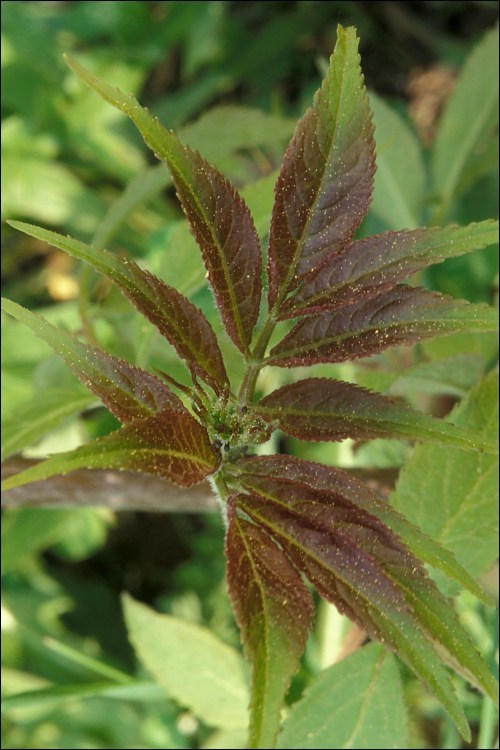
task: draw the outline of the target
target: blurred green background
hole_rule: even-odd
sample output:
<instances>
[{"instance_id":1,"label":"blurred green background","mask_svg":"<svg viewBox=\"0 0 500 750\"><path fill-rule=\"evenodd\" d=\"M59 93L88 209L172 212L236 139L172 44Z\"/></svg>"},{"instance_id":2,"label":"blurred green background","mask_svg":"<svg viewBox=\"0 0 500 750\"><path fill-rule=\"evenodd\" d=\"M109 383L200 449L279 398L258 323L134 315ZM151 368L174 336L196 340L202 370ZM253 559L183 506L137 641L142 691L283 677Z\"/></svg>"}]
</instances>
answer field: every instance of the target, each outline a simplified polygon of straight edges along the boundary
<instances>
[{"instance_id":1,"label":"blurred green background","mask_svg":"<svg viewBox=\"0 0 500 750\"><path fill-rule=\"evenodd\" d=\"M498 63L489 40L498 17L497 2L273 2L122 2L102 0L95 2L6 2L2 3L2 217L37 223L134 257L190 297L219 325L202 264L164 168L156 163L129 121L88 90L66 67L60 53L69 51L102 79L129 91L232 179L249 202L265 245L276 172L297 118L304 112L320 83L335 43L337 24L357 26L362 64L374 107L379 166L373 206L360 234L439 223L466 222L496 216L498 201L496 101L490 102ZM4 689L7 695L24 693L24 700L4 704L3 748L132 748L237 747L242 736L215 731L172 700L104 698L91 685L110 668L145 677L129 643L119 601L123 591L159 610L202 624L236 649L240 642L225 592L222 527L217 515L117 513L107 509L39 510L9 509L4 520ZM43 313L51 321L86 334L106 348L142 366L158 366L182 381L185 376L169 348L103 279L83 269L60 252L23 236L2 223L2 275L4 295ZM3 397L5 453L35 456L70 448L117 425L42 343L9 319L3 321ZM495 337L464 337L431 342L411 354L395 351L371 364L330 368L328 373L394 394L404 393L414 404L445 413L491 366L497 352ZM430 269L418 279L429 287L475 301L494 302L497 290L498 248L490 248ZM409 449L397 440L361 446L304 446L291 439L279 449L368 472L387 471L380 489L388 490ZM424 690L406 675L407 702L412 709L410 747L463 747ZM293 692L294 698L332 655L330 645L346 625L323 609ZM467 600L467 615L484 650L492 654L493 616ZM464 95L455 104L463 132L454 135L438 120L458 80ZM470 719L478 725L482 708L478 697L462 689ZM223 341L231 375L238 376L239 362L229 341ZM290 374L269 372L265 387L280 385ZM29 691L63 686L43 701ZM77 685L85 696L63 688ZM459 74L468 65L468 80Z\"/></svg>"}]
</instances>

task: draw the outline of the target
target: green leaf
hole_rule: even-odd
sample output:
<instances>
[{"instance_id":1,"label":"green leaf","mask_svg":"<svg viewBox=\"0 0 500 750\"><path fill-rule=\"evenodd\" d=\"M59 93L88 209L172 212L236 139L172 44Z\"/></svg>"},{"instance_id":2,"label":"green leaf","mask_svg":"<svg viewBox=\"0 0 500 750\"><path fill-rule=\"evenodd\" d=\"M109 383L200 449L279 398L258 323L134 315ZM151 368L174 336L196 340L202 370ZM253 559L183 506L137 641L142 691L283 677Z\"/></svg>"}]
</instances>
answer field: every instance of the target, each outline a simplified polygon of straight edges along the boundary
<instances>
[{"instance_id":1,"label":"green leaf","mask_svg":"<svg viewBox=\"0 0 500 750\"><path fill-rule=\"evenodd\" d=\"M316 94L313 105L300 121L286 153L276 187L276 197L271 224L268 267L269 285L269 306L280 305L286 294L297 288L303 276L327 257L350 241L368 210L373 184L374 166L374 142L370 111L357 51L358 43L354 28L345 29L339 26L336 47L331 59L329 70L321 88Z\"/></svg>"},{"instance_id":2,"label":"green leaf","mask_svg":"<svg viewBox=\"0 0 500 750\"><path fill-rule=\"evenodd\" d=\"M431 629L430 618L415 610L404 584L408 575L425 581L425 572L416 559L389 529L359 507L332 493L310 490L289 481L282 482L270 477L262 483L257 492L238 496L238 505L244 513L267 530L323 596L373 637L389 645L431 689L437 695L465 738L471 737L462 707L453 690L447 673L443 665L440 646L445 638L438 639L435 647L436 629ZM460 667L464 641L470 647L466 634L459 627L452 632L456 639L454 655ZM436 588L430 581L426 593L435 597L439 596ZM484 689L491 692L493 679L489 674L489 682L482 682ZM450 627L449 622L459 623L452 609L446 626ZM483 673L476 678L481 681Z\"/></svg>"},{"instance_id":3,"label":"green leaf","mask_svg":"<svg viewBox=\"0 0 500 750\"><path fill-rule=\"evenodd\" d=\"M199 150L214 164L221 169L227 157L244 149L252 149L261 146L270 146L277 147L291 137L295 124L293 120L277 114L269 113L246 106L222 105L211 108L194 122L182 127L179 131L182 141L192 148Z\"/></svg>"},{"instance_id":4,"label":"green leaf","mask_svg":"<svg viewBox=\"0 0 500 750\"><path fill-rule=\"evenodd\" d=\"M386 232L357 241L343 248L307 279L303 287L283 305L280 318L295 317L337 308L360 299L366 300L393 288L396 284L429 265L442 262L447 258L454 257L495 244L498 240L498 221L485 221L463 227L454 226L427 229L423 228L412 231Z\"/></svg>"},{"instance_id":5,"label":"green leaf","mask_svg":"<svg viewBox=\"0 0 500 750\"><path fill-rule=\"evenodd\" d=\"M88 263L97 270L108 276L146 317L151 321L176 349L179 355L187 361L194 378L197 376L206 382L220 395L227 395L229 385L221 353L214 333L204 314L181 294L150 273L139 268L137 264L130 260L120 258L105 250L98 249L74 239L22 222L9 222L13 227L63 250L73 257Z\"/></svg>"},{"instance_id":6,"label":"green leaf","mask_svg":"<svg viewBox=\"0 0 500 750\"><path fill-rule=\"evenodd\" d=\"M426 178L421 147L416 136L395 110L373 92L369 96L375 130L377 161L377 169L375 176L373 198L370 210L380 218L389 229L413 229L419 226L426 185Z\"/></svg>"},{"instance_id":7,"label":"green leaf","mask_svg":"<svg viewBox=\"0 0 500 750\"><path fill-rule=\"evenodd\" d=\"M33 156L8 153L3 154L1 220L14 216L25 217L48 224L67 226L73 231L90 235L104 208L102 199L88 187L84 186L76 176L63 164ZM75 212L75 205L79 210Z\"/></svg>"},{"instance_id":8,"label":"green leaf","mask_svg":"<svg viewBox=\"0 0 500 750\"><path fill-rule=\"evenodd\" d=\"M75 73L106 100L131 118L156 156L166 163L172 175L181 202L203 254L215 295L226 329L237 346L246 353L259 312L261 289L261 253L259 241L250 211L241 197L223 175L196 152L182 144L174 132L167 129L131 96L101 82L74 60L67 57L68 63Z\"/></svg>"},{"instance_id":9,"label":"green leaf","mask_svg":"<svg viewBox=\"0 0 500 750\"><path fill-rule=\"evenodd\" d=\"M74 373L105 405L120 421L125 422L146 417L153 413L166 409L182 412L186 410L179 398L158 378L135 366L96 347L80 342L74 335L53 326L41 317L8 300L2 300L2 309L26 325L38 336L49 344L60 357L70 366Z\"/></svg>"},{"instance_id":10,"label":"green leaf","mask_svg":"<svg viewBox=\"0 0 500 750\"><path fill-rule=\"evenodd\" d=\"M53 510L30 508L22 508L7 512L2 525L2 566L5 571L17 567L26 557L46 548L57 542L64 532L64 528L68 523L74 511L67 509Z\"/></svg>"},{"instance_id":11,"label":"green leaf","mask_svg":"<svg viewBox=\"0 0 500 750\"><path fill-rule=\"evenodd\" d=\"M468 572L475 577L489 570L497 558L498 552L498 461L494 456L466 454L453 448L418 446L401 473L395 491L391 497L391 503L411 521L453 554ZM497 373L492 371L450 415L450 421L465 428L475 429L492 441L498 438L498 390Z\"/></svg>"},{"instance_id":12,"label":"green leaf","mask_svg":"<svg viewBox=\"0 0 500 750\"><path fill-rule=\"evenodd\" d=\"M498 26L484 36L467 60L460 77L448 101L442 117L434 144L431 162L435 188L446 211L453 200L466 185L467 172L470 167L474 172L474 162L482 159L483 151L488 149L492 137L496 139L495 129L498 123Z\"/></svg>"},{"instance_id":13,"label":"green leaf","mask_svg":"<svg viewBox=\"0 0 500 750\"><path fill-rule=\"evenodd\" d=\"M477 383L484 373L485 361L479 356L465 353L438 361L425 361L407 369L396 375L389 389L390 395L408 397L409 393L427 394L440 396L447 395L460 399L467 395L468 391Z\"/></svg>"},{"instance_id":14,"label":"green leaf","mask_svg":"<svg viewBox=\"0 0 500 750\"><path fill-rule=\"evenodd\" d=\"M308 316L297 323L287 336L272 349L265 363L283 367L312 365L324 362L339 362L373 355L393 346L413 344L425 338L457 332L482 332L496 329L498 325L497 313L493 308L480 304L475 305L462 300L457 300L419 288L400 285L372 299L362 300L335 310Z\"/></svg>"},{"instance_id":15,"label":"green leaf","mask_svg":"<svg viewBox=\"0 0 500 750\"><path fill-rule=\"evenodd\" d=\"M40 463L4 480L1 487L5 490L82 468L130 470L152 474L163 477L182 486L190 486L199 482L218 468L218 459L211 446L206 430L189 414L165 410L149 417L135 421L106 436L75 450L55 455Z\"/></svg>"},{"instance_id":16,"label":"green leaf","mask_svg":"<svg viewBox=\"0 0 500 750\"><path fill-rule=\"evenodd\" d=\"M438 420L379 394L346 382L323 378L311 378L283 386L262 399L256 407L256 411L271 424L300 439L316 441L327 440L341 440L346 438L363 439L395 436L452 445L471 450L490 450L494 452L496 448L494 440L488 441L479 433L460 429L442 420Z\"/></svg>"},{"instance_id":17,"label":"green leaf","mask_svg":"<svg viewBox=\"0 0 500 750\"><path fill-rule=\"evenodd\" d=\"M247 726L248 721L247 708L248 694L244 662L238 653L215 637L210 631L192 623L167 615L161 615L125 595L123 599L125 619L130 639L140 660L169 696L188 708L209 726L231 729Z\"/></svg>"},{"instance_id":18,"label":"green leaf","mask_svg":"<svg viewBox=\"0 0 500 750\"><path fill-rule=\"evenodd\" d=\"M13 454L18 452L27 447L32 447L45 435L50 431L58 427L68 418L79 414L87 407L95 402L95 398L90 394L77 387L54 387L45 389L17 408L15 412L15 419L9 418L2 423L2 460Z\"/></svg>"},{"instance_id":19,"label":"green leaf","mask_svg":"<svg viewBox=\"0 0 500 750\"><path fill-rule=\"evenodd\" d=\"M55 684L44 688L13 694L2 699L2 711L7 712L11 710L45 706L57 706L63 703L79 700L100 697L125 701L152 702L156 703L164 699L164 691L158 686L152 683L136 681L131 679L129 683L120 685L110 682L101 682L95 683L91 682L80 684Z\"/></svg>"},{"instance_id":20,"label":"green leaf","mask_svg":"<svg viewBox=\"0 0 500 750\"><path fill-rule=\"evenodd\" d=\"M253 666L249 747L273 748L280 723L280 714L291 679L298 669L300 657L304 651L314 612L313 602L296 569L272 539L261 528L237 516L233 504L229 513L229 526L226 538L227 573L230 595L239 625L246 654Z\"/></svg>"},{"instance_id":21,"label":"green leaf","mask_svg":"<svg viewBox=\"0 0 500 750\"><path fill-rule=\"evenodd\" d=\"M457 561L452 553L409 521L389 504L378 497L362 482L348 472L321 464L283 455L250 457L236 463L233 467L244 486L256 489L265 477L270 477L284 481L295 482L313 490L322 490L342 496L360 506L395 532L406 544L416 557L441 571L467 589L489 606L495 606L495 602L482 590L471 576Z\"/></svg>"},{"instance_id":22,"label":"green leaf","mask_svg":"<svg viewBox=\"0 0 500 750\"><path fill-rule=\"evenodd\" d=\"M321 673L317 679L308 687L300 701L293 705L278 738L277 747L282 749L294 747L300 750L335 748L358 748L363 750L397 748L402 750L409 747L406 712L401 681L395 659L385 648L376 644L369 644Z\"/></svg>"}]
</instances>

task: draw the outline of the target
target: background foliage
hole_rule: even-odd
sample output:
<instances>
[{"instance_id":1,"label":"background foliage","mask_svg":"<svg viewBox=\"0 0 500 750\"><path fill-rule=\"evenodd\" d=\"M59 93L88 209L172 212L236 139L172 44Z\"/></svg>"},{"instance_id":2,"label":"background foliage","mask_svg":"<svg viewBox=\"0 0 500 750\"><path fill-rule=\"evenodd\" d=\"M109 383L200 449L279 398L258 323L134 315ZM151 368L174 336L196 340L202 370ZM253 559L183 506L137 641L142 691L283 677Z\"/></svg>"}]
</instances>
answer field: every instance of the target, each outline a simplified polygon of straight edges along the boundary
<instances>
[{"instance_id":1,"label":"background foliage","mask_svg":"<svg viewBox=\"0 0 500 750\"><path fill-rule=\"evenodd\" d=\"M215 327L218 319L205 284L204 269L163 167L154 166L133 126L80 83L62 62L60 51L70 51L105 80L133 93L240 186L263 233L268 224L277 167L297 116L303 112L320 81L335 40L337 22L355 25L361 38L361 55L375 116L379 166L373 208L359 235L425 224L474 221L496 215L498 181L494 131L497 55L491 34L474 47L497 20L496 2L115 2L103 2L5 2L3 17L3 164L2 217L31 221L134 256L197 302ZM239 747L244 740L246 682L237 633L225 591L222 530L218 515L117 513L101 508L43 510L25 508L8 511L4 523L4 685L8 697L4 705L4 748ZM292 736L305 747L373 747L373 716L379 719L379 748L397 735L401 747L461 747L460 741L432 698L377 645L360 661L360 651L314 678L348 648L357 633L323 602L299 677L293 683L290 699L295 701L307 685L305 713L329 714L324 736L312 736L292 711L280 740L283 748ZM155 365L182 379L171 352L98 276L82 270L63 254L5 228L2 261L5 294L72 330L82 328L109 350L141 366ZM117 423L28 330L4 320L4 450L34 456L68 448L113 429ZM496 339L484 334L453 336L376 358L376 363L317 367L317 374L330 374L395 395L404 393L415 405L442 416L464 397L496 360ZM463 465L463 455L419 446L407 462L393 498L395 505L450 547L475 574L484 573L494 561L490 504L478 524L474 495L463 484L478 468ZM410 451L402 441L306 445L289 438L275 448L361 472L387 495ZM494 301L497 248L489 249L433 267L419 280L429 287L474 301ZM463 594L458 605L480 649L494 664L494 614ZM335 736L336 716L320 703L321 695L363 697L363 683L371 687L372 702L365 708L352 705L352 726L345 737ZM492 747L495 726L487 703L461 685L468 716L478 732L472 747ZM454 420L468 419L487 430L492 427L490 381L454 411ZM436 133L437 115L465 63L453 100ZM401 727L386 709L400 699L402 679L409 720L401 701ZM436 493L451 499L440 515L424 501ZM266 388L283 385L290 374L271 370ZM158 651L159 638L166 645L185 639L190 648ZM441 486L444 464L457 485ZM195 663L207 680L191 680ZM228 673L215 690L214 673Z\"/></svg>"}]
</instances>

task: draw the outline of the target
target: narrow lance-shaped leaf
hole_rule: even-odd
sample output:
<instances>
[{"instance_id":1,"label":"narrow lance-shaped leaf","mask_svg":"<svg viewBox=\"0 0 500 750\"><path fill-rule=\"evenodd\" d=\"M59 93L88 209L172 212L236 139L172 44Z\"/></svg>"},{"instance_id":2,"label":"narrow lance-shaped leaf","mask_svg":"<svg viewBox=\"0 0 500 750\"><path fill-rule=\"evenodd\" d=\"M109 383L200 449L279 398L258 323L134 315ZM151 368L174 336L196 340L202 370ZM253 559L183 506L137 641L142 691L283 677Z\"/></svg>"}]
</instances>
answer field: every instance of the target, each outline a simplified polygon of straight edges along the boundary
<instances>
[{"instance_id":1,"label":"narrow lance-shaped leaf","mask_svg":"<svg viewBox=\"0 0 500 750\"><path fill-rule=\"evenodd\" d=\"M27 234L61 249L77 259L85 261L98 271L108 276L130 300L142 314L150 320L175 348L180 356L185 359L194 377L198 377L212 387L217 394L225 396L230 388L221 353L213 330L203 313L181 294L149 272L141 269L134 261L122 259L109 252L45 229L21 222L12 221L11 225Z\"/></svg>"},{"instance_id":2,"label":"narrow lance-shaped leaf","mask_svg":"<svg viewBox=\"0 0 500 750\"><path fill-rule=\"evenodd\" d=\"M432 148L431 168L435 189L442 201L444 210L448 209L453 199L467 186L469 169L473 173L482 160L484 171L492 168L497 160L492 157L488 145L497 140L499 87L498 54L499 41L498 24L487 32L468 57L453 91L447 101Z\"/></svg>"},{"instance_id":3,"label":"narrow lance-shaped leaf","mask_svg":"<svg viewBox=\"0 0 500 750\"><path fill-rule=\"evenodd\" d=\"M411 523L387 502L380 499L361 481L348 472L343 470L285 455L247 457L236 462L232 467L241 486L256 491L269 476L284 482L291 482L316 491L320 490L342 496L346 501L361 507L395 532L404 542L417 558L441 571L467 589L489 606L495 606L494 600L486 594L471 576L457 561L452 553Z\"/></svg>"},{"instance_id":4,"label":"narrow lance-shaped leaf","mask_svg":"<svg viewBox=\"0 0 500 750\"><path fill-rule=\"evenodd\" d=\"M387 232L353 242L328 259L324 265L310 274L305 283L281 308L281 319L330 310L355 302L361 298L366 300L392 288L399 282L427 266L498 242L498 221L488 220L463 227L453 226L407 231Z\"/></svg>"},{"instance_id":5,"label":"narrow lance-shaped leaf","mask_svg":"<svg viewBox=\"0 0 500 750\"><path fill-rule=\"evenodd\" d=\"M96 469L110 469L136 471L163 477L179 485L188 487L197 483L216 470L219 461L210 443L206 430L188 413L181 413L165 410L154 415L132 422L109 434L75 450L55 455L2 482L2 489L6 490L57 475L83 468Z\"/></svg>"},{"instance_id":6,"label":"narrow lance-shaped leaf","mask_svg":"<svg viewBox=\"0 0 500 750\"><path fill-rule=\"evenodd\" d=\"M422 440L451 445L471 450L496 450L495 444L482 436L414 410L405 404L393 401L389 398L350 383L323 378L311 378L283 386L262 399L255 408L261 417L285 432L300 439L313 441L330 440L341 440L346 438L367 439L392 436Z\"/></svg>"},{"instance_id":7,"label":"narrow lance-shaped leaf","mask_svg":"<svg viewBox=\"0 0 500 750\"><path fill-rule=\"evenodd\" d=\"M107 101L130 117L157 158L165 162L170 170L181 202L201 249L218 305L227 331L240 350L247 353L253 330L258 317L261 293L261 249L252 217L243 199L223 175L195 151L181 143L177 135L166 128L131 96L100 81L76 61L66 56L72 70Z\"/></svg>"},{"instance_id":8,"label":"narrow lance-shaped leaf","mask_svg":"<svg viewBox=\"0 0 500 750\"><path fill-rule=\"evenodd\" d=\"M438 591L429 580L425 586L425 595L432 599L416 611L406 589L406 581L413 577L425 582L427 576L418 562L390 530L369 514L335 495L306 489L289 482L281 483L270 478L260 491L262 499L256 494L239 496L240 507L256 522L265 526L316 587L319 593L333 603L374 637L389 644L431 688L441 700L465 737L470 736L461 706L450 684L449 677L440 660L449 648L453 649L449 661L457 664L462 673L469 674L468 653L471 645L453 613L446 622L446 627L458 627L452 638L441 638L435 619L434 593L439 600ZM495 692L493 681L484 665L482 672L474 671L477 682L491 694ZM434 640L438 641L439 658L434 647Z\"/></svg>"},{"instance_id":9,"label":"narrow lance-shaped leaf","mask_svg":"<svg viewBox=\"0 0 500 750\"><path fill-rule=\"evenodd\" d=\"M463 300L458 300L419 288L399 285L372 299L359 301L335 310L309 316L298 322L284 339L272 349L266 363L279 366L301 366L327 362L337 362L370 356L395 346L413 344L423 339L441 335L462 332L482 332L497 329L498 317L494 309L482 304L471 304Z\"/></svg>"},{"instance_id":10,"label":"narrow lance-shaped leaf","mask_svg":"<svg viewBox=\"0 0 500 750\"><path fill-rule=\"evenodd\" d=\"M53 348L71 368L76 376L89 388L120 421L127 422L167 409L174 411L187 411L180 399L170 390L166 384L150 373L137 367L98 348L81 342L73 335L52 325L38 315L8 300L2 300L2 309L29 327L38 336Z\"/></svg>"},{"instance_id":11,"label":"narrow lance-shaped leaf","mask_svg":"<svg viewBox=\"0 0 500 750\"><path fill-rule=\"evenodd\" d=\"M229 591L240 628L245 651L253 666L252 693L250 716L249 747L273 747L280 723L280 712L292 677L298 669L300 656L304 651L314 612L312 598L292 563L272 539L262 528L237 516L234 504L230 500L229 525L226 540L227 571Z\"/></svg>"},{"instance_id":12,"label":"narrow lance-shaped leaf","mask_svg":"<svg viewBox=\"0 0 500 750\"><path fill-rule=\"evenodd\" d=\"M272 456L268 462L249 459L248 463L263 470L261 474L241 476L244 488L281 506L285 503L299 512L306 511L307 523L318 520L326 528L346 535L379 562L383 569L383 574L394 583L417 618L419 627L434 646L442 660L495 699L497 686L486 664L480 657L468 635L463 629L450 603L444 599L435 585L427 576L420 563L383 521L398 516L389 508L384 520L382 501L370 498L371 492L359 482L359 491L343 472L307 462L284 459L274 462ZM269 475L273 463L279 476ZM395 523L405 530L404 518L402 523ZM350 616L356 619L357 614L355 609ZM298 483L293 480L294 473L299 479ZM244 472L247 462L241 461ZM318 479L314 483L313 471Z\"/></svg>"},{"instance_id":13,"label":"narrow lance-shaped leaf","mask_svg":"<svg viewBox=\"0 0 500 750\"><path fill-rule=\"evenodd\" d=\"M337 42L328 73L321 88L316 94L313 105L301 120L285 155L281 172L276 187L276 196L271 227L268 270L269 276L269 300L271 309L276 301L297 288L303 276L318 265L329 255L349 242L367 212L373 186L374 167L374 143L371 116L357 49L358 43L354 28L344 29L339 25Z\"/></svg>"}]
</instances>

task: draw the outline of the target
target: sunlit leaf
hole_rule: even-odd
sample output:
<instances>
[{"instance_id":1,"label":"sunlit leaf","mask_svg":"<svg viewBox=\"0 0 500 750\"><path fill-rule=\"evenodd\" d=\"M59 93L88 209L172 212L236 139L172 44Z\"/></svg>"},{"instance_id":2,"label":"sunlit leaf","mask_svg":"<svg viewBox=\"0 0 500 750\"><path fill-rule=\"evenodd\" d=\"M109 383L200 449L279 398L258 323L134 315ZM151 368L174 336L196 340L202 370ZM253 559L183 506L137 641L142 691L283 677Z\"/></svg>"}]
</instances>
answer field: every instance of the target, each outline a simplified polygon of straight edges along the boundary
<instances>
[{"instance_id":1,"label":"sunlit leaf","mask_svg":"<svg viewBox=\"0 0 500 750\"><path fill-rule=\"evenodd\" d=\"M277 747L282 749L294 747L300 750L316 750L324 748L371 750L406 749L409 745L404 693L395 658L378 644L369 644L321 673L306 689L302 698L292 706L278 738Z\"/></svg>"},{"instance_id":2,"label":"sunlit leaf","mask_svg":"<svg viewBox=\"0 0 500 750\"><path fill-rule=\"evenodd\" d=\"M279 298L280 305L285 295L297 288L302 277L334 251L339 249L349 242L367 212L373 185L374 165L374 142L370 111L357 51L358 42L354 28L343 29L339 25L337 42L328 73L320 90L315 97L313 105L299 123L284 158L282 169L276 187L276 197L271 226L268 269L269 279L269 300L271 309Z\"/></svg>"},{"instance_id":3,"label":"sunlit leaf","mask_svg":"<svg viewBox=\"0 0 500 750\"><path fill-rule=\"evenodd\" d=\"M18 320L30 327L33 332L51 346L71 368L75 374L105 405L122 423L145 417L167 408L173 411L186 411L180 399L160 380L148 372L137 367L96 347L80 342L74 335L53 326L41 317L8 300L2 300L2 308Z\"/></svg>"},{"instance_id":4,"label":"sunlit leaf","mask_svg":"<svg viewBox=\"0 0 500 750\"><path fill-rule=\"evenodd\" d=\"M15 409L15 419L11 416L2 421L2 460L13 454L18 452L25 448L33 446L45 435L62 424L69 418L77 415L96 402L94 396L77 385L73 388L67 386L43 389L43 396L38 392L31 399Z\"/></svg>"},{"instance_id":5,"label":"sunlit leaf","mask_svg":"<svg viewBox=\"0 0 500 750\"><path fill-rule=\"evenodd\" d=\"M158 613L127 596L123 599L125 620L131 641L141 662L168 694L182 705L189 708L209 726L233 728L246 726L248 720L246 708L248 696L244 661L238 652L224 643L206 628L179 618Z\"/></svg>"},{"instance_id":6,"label":"sunlit leaf","mask_svg":"<svg viewBox=\"0 0 500 750\"><path fill-rule=\"evenodd\" d=\"M393 346L413 344L425 338L456 332L480 332L497 329L498 316L494 309L482 304L471 304L463 300L457 300L419 288L400 285L374 298L349 304L339 309L309 316L299 321L285 338L272 349L266 363L281 366L310 365L325 362L339 362L373 355Z\"/></svg>"},{"instance_id":7,"label":"sunlit leaf","mask_svg":"<svg viewBox=\"0 0 500 750\"><path fill-rule=\"evenodd\" d=\"M485 440L481 434L461 429L414 410L405 404L347 382L323 378L311 378L283 386L261 400L256 408L259 414L272 424L298 439L317 441L326 440L341 440L347 438L364 439L395 436L453 445L474 450L489 449L494 452L496 447L493 441Z\"/></svg>"},{"instance_id":8,"label":"sunlit leaf","mask_svg":"<svg viewBox=\"0 0 500 750\"><path fill-rule=\"evenodd\" d=\"M314 611L311 595L302 582L299 573L276 543L259 527L238 516L232 506L226 542L227 572L230 593L246 653L253 666L252 695L249 746L254 747L273 747L279 726L281 710L290 681L298 668L300 656L304 650Z\"/></svg>"},{"instance_id":9,"label":"sunlit leaf","mask_svg":"<svg viewBox=\"0 0 500 750\"><path fill-rule=\"evenodd\" d=\"M190 486L199 482L217 468L218 459L211 446L206 430L187 412L181 413L165 410L152 416L129 423L118 430L89 444L65 453L58 454L5 480L1 485L4 490L82 468L127 470L148 473L163 477L182 486Z\"/></svg>"},{"instance_id":10,"label":"sunlit leaf","mask_svg":"<svg viewBox=\"0 0 500 750\"><path fill-rule=\"evenodd\" d=\"M226 394L229 386L220 350L214 332L203 313L181 294L150 273L142 269L133 261L120 258L105 250L98 249L69 237L65 237L51 231L21 222L10 222L13 227L63 250L73 257L86 262L109 277L133 303L143 315L149 319L176 349L179 355L186 360L194 377L198 377L210 385L216 393Z\"/></svg>"},{"instance_id":11,"label":"sunlit leaf","mask_svg":"<svg viewBox=\"0 0 500 750\"><path fill-rule=\"evenodd\" d=\"M488 571L498 558L498 459L494 456L466 454L453 448L418 446L400 474L396 488L390 499L395 508L404 514L458 559L471 575L477 576ZM487 439L498 440L498 373L492 370L450 414L449 420L465 429L480 431Z\"/></svg>"},{"instance_id":12,"label":"sunlit leaf","mask_svg":"<svg viewBox=\"0 0 500 750\"><path fill-rule=\"evenodd\" d=\"M101 82L74 60L66 58L74 72L111 104L121 110L132 119L157 157L166 162L171 173L181 202L200 246L226 329L233 340L242 351L246 352L259 312L261 289L261 251L253 220L248 208L241 197L221 173L201 157L197 152L182 144L174 132L166 128L131 96Z\"/></svg>"},{"instance_id":13,"label":"sunlit leaf","mask_svg":"<svg viewBox=\"0 0 500 750\"><path fill-rule=\"evenodd\" d=\"M420 229L412 231L387 232L357 241L345 247L328 260L317 272L313 272L302 287L281 307L281 318L310 314L334 309L361 299L366 300L390 289L401 281L427 266L498 242L498 222L490 220L464 227L452 226L442 228Z\"/></svg>"}]
</instances>

